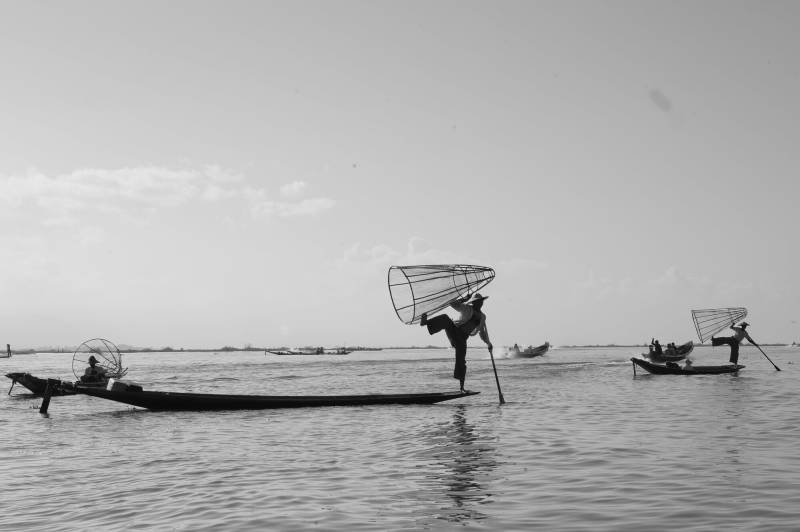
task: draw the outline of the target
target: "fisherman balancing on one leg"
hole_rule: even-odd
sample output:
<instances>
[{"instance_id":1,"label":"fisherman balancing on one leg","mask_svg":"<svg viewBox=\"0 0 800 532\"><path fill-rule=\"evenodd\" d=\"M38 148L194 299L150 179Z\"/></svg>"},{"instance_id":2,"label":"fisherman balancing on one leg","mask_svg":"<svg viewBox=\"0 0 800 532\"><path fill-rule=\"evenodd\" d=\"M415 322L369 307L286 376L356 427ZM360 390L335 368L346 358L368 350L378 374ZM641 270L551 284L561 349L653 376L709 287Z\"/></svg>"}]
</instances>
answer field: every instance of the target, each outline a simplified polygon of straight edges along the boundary
<instances>
[{"instance_id":1,"label":"fisherman balancing on one leg","mask_svg":"<svg viewBox=\"0 0 800 532\"><path fill-rule=\"evenodd\" d=\"M466 299L456 300L449 305L461 315L454 321L446 314L441 314L429 319L425 313L421 315L420 326L427 326L430 335L444 330L451 344L455 349L455 357L454 378L459 380L461 393L465 392L464 385L466 373L466 363L467 341L469 337L478 334L486 344L491 354L493 347L486 326L486 317L481 310L484 300L488 298L476 293L470 302Z\"/></svg>"},{"instance_id":2,"label":"fisherman balancing on one leg","mask_svg":"<svg viewBox=\"0 0 800 532\"><path fill-rule=\"evenodd\" d=\"M738 364L739 349L740 343L746 338L751 344L756 345L745 329L750 325L744 321L737 327L733 321L730 327L735 333L730 337L726 337L716 338L712 336L712 346L717 346L726 344L730 346L730 363L734 364Z\"/></svg>"}]
</instances>

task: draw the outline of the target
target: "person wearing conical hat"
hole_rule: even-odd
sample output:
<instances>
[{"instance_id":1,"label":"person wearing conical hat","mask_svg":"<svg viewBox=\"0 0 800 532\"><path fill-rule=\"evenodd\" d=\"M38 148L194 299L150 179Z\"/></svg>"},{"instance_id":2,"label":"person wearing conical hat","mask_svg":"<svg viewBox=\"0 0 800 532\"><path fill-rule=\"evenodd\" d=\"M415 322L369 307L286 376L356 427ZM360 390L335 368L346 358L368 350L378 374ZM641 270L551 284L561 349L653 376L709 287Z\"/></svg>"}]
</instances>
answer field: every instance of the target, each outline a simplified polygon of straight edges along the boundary
<instances>
[{"instance_id":1,"label":"person wearing conical hat","mask_svg":"<svg viewBox=\"0 0 800 532\"><path fill-rule=\"evenodd\" d=\"M746 339L752 344L756 344L749 335L745 329L750 325L744 321L737 326L735 326L735 322L732 322L730 327L734 332L733 336L727 337L716 338L712 336L712 346L726 345L730 345L730 363L734 364L738 364L739 348L742 341Z\"/></svg>"},{"instance_id":2,"label":"person wearing conical hat","mask_svg":"<svg viewBox=\"0 0 800 532\"><path fill-rule=\"evenodd\" d=\"M455 363L453 377L459 380L461 393L465 392L464 385L466 373L466 364L467 342L468 338L477 334L486 344L491 354L493 348L486 325L486 316L481 310L486 298L477 292L472 299L463 299L452 302L450 306L460 314L456 320L451 319L447 314L441 314L429 319L424 312L421 317L420 326L427 326L429 334L432 335L444 330L452 346L455 350Z\"/></svg>"},{"instance_id":3,"label":"person wearing conical hat","mask_svg":"<svg viewBox=\"0 0 800 532\"><path fill-rule=\"evenodd\" d=\"M102 382L107 379L106 373L106 369L97 364L97 360L94 355L91 355L88 360L89 366L85 370L84 374L81 378L81 381L85 383L95 383Z\"/></svg>"}]
</instances>

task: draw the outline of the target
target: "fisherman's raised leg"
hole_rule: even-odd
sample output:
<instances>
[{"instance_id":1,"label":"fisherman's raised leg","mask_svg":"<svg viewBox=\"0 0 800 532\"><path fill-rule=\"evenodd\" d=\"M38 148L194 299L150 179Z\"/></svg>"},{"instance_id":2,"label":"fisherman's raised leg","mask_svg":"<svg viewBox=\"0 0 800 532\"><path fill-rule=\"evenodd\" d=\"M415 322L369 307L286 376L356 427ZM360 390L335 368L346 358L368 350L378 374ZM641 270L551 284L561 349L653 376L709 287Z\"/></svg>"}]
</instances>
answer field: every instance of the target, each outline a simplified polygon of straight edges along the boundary
<instances>
[{"instance_id":1,"label":"fisherman's raised leg","mask_svg":"<svg viewBox=\"0 0 800 532\"><path fill-rule=\"evenodd\" d=\"M426 318L424 325L426 325L429 333L431 335L435 334L443 330L450 330L456 327L449 315L445 314L441 314L429 319Z\"/></svg>"}]
</instances>

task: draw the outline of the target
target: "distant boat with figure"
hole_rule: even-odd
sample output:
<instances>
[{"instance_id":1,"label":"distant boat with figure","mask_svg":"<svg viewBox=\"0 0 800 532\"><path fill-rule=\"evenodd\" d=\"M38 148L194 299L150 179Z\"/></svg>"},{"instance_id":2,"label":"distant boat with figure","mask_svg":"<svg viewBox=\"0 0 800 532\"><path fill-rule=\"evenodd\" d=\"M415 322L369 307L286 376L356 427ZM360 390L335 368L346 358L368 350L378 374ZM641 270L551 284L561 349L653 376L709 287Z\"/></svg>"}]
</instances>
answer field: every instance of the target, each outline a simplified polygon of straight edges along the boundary
<instances>
[{"instance_id":1,"label":"distant boat with figure","mask_svg":"<svg viewBox=\"0 0 800 532\"><path fill-rule=\"evenodd\" d=\"M642 357L646 358L655 363L676 362L685 359L693 350L694 346L693 341L689 341L678 346L672 344L665 349L660 353L651 347L650 351L641 355Z\"/></svg>"},{"instance_id":2,"label":"distant boat with figure","mask_svg":"<svg viewBox=\"0 0 800 532\"><path fill-rule=\"evenodd\" d=\"M346 355L352 352L345 348L326 349L322 347L303 347L303 348L279 350L265 350L270 353L277 355Z\"/></svg>"},{"instance_id":3,"label":"distant boat with figure","mask_svg":"<svg viewBox=\"0 0 800 532\"><path fill-rule=\"evenodd\" d=\"M516 344L508 349L509 355L515 358L531 358L541 356L547 353L550 347L549 341L537 347L532 346L522 349Z\"/></svg>"}]
</instances>

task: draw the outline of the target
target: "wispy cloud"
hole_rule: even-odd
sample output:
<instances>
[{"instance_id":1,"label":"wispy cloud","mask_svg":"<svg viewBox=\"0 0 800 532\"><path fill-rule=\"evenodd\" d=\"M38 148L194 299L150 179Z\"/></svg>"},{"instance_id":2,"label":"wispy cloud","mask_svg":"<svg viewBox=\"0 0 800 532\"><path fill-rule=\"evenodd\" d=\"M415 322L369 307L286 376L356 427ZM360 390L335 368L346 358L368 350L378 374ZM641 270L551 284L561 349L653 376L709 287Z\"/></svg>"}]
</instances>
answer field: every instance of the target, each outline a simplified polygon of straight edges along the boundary
<instances>
[{"instance_id":1,"label":"wispy cloud","mask_svg":"<svg viewBox=\"0 0 800 532\"><path fill-rule=\"evenodd\" d=\"M251 203L251 212L258 218L271 216L286 217L309 216L316 216L335 207L337 201L326 197L304 197L308 188L308 183L301 181L296 181L282 185L279 189L281 200L273 200L265 189L246 189L244 193Z\"/></svg>"},{"instance_id":2,"label":"wispy cloud","mask_svg":"<svg viewBox=\"0 0 800 532\"><path fill-rule=\"evenodd\" d=\"M53 212L65 213L86 209L107 202L169 207L183 204L196 195L203 174L193 170L174 170L157 167L140 167L115 169L79 169L69 173L50 176L32 169L22 176L0 176L0 198L8 207L35 206Z\"/></svg>"},{"instance_id":3,"label":"wispy cloud","mask_svg":"<svg viewBox=\"0 0 800 532\"><path fill-rule=\"evenodd\" d=\"M306 182L296 181L279 186L275 195L263 188L253 189L242 175L215 165L202 167L178 169L153 166L131 167L115 169L85 168L62 174L48 175L36 170L31 170L22 175L0 175L0 205L6 212L18 209L41 209L46 214L40 217L41 224L47 226L75 225L84 213L114 213L124 217L128 213L147 212L178 207L200 201L211 203L237 199L244 202L255 217L276 216L282 217L315 216L336 206L335 200L325 197L304 197L309 186Z\"/></svg>"},{"instance_id":4,"label":"wispy cloud","mask_svg":"<svg viewBox=\"0 0 800 532\"><path fill-rule=\"evenodd\" d=\"M453 251L436 248L427 240L421 237L413 236L407 242L405 249L399 249L386 244L382 244L366 247L357 242L349 247L340 258L335 261L337 267L344 269L370 270L396 265L427 264L483 264L482 260L470 255L457 253Z\"/></svg>"},{"instance_id":5,"label":"wispy cloud","mask_svg":"<svg viewBox=\"0 0 800 532\"><path fill-rule=\"evenodd\" d=\"M307 187L306 183L302 181L295 181L284 185L280 187L280 193L282 197L289 198L293 198L301 196Z\"/></svg>"},{"instance_id":6,"label":"wispy cloud","mask_svg":"<svg viewBox=\"0 0 800 532\"><path fill-rule=\"evenodd\" d=\"M312 215L317 215L334 207L335 201L328 198L310 198L294 202L285 202L265 201L254 204L252 212L257 216L264 216L275 215L281 217L287 217Z\"/></svg>"}]
</instances>

